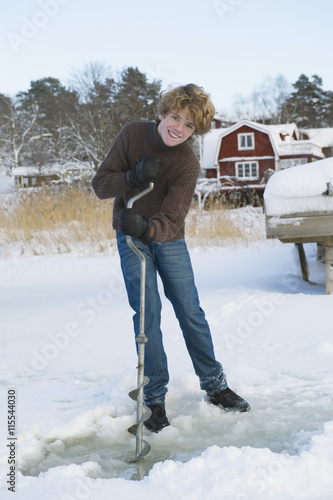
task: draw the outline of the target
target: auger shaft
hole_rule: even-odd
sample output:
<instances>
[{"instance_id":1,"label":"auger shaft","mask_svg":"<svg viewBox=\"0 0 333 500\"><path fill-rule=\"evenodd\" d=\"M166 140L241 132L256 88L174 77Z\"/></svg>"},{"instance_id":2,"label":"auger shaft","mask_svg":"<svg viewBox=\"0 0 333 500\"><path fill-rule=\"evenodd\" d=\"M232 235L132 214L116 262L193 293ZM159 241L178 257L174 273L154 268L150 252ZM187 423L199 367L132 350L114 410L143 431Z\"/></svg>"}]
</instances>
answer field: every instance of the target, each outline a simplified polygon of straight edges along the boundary
<instances>
[{"instance_id":1,"label":"auger shaft","mask_svg":"<svg viewBox=\"0 0 333 500\"><path fill-rule=\"evenodd\" d=\"M147 442L143 440L143 388L149 381L148 377L144 377L144 368L145 344L148 340L145 334L145 294L146 272L146 261L143 254L135 245L131 237L127 236L127 242L130 247L139 257L141 266L140 289L140 312L139 335L135 338L138 345L138 366L137 389L129 393L130 397L137 401L137 423L128 430L128 431L136 436L136 451L135 458L130 461L135 462L147 455L150 451L150 446ZM154 185L151 181L148 188L130 199L127 204L127 208L132 208L134 202L149 193L153 189Z\"/></svg>"}]
</instances>

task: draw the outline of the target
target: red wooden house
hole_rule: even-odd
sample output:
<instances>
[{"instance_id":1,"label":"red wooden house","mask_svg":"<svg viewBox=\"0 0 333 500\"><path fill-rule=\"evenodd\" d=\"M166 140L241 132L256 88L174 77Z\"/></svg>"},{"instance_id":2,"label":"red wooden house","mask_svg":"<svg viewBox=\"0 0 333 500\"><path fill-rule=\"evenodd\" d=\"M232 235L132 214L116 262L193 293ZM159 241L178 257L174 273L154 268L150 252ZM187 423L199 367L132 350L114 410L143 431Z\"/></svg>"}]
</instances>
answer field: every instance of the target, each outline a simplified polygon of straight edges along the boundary
<instances>
[{"instance_id":1,"label":"red wooden house","mask_svg":"<svg viewBox=\"0 0 333 500\"><path fill-rule=\"evenodd\" d=\"M269 176L276 171L297 165L314 161L325 158L326 151L324 147L323 141L312 139L315 135L312 130L310 134L305 131L300 131L294 123L277 125L266 125L244 120L226 128L215 128L203 137L203 145L202 166L206 179L216 179L219 191L226 193L231 202L244 197L248 199L253 196L261 198ZM333 146L333 129L324 129L328 132L324 142L330 139Z\"/></svg>"}]
</instances>

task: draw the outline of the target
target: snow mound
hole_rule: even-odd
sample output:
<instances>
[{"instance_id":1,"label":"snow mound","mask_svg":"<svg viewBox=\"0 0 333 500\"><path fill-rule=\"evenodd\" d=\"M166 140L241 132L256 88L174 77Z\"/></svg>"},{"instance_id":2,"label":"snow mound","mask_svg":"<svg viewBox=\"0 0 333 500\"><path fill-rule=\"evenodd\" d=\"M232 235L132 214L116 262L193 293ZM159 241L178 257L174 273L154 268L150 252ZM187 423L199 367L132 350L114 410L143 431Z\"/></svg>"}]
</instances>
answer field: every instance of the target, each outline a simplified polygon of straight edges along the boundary
<instances>
[{"instance_id":1,"label":"snow mound","mask_svg":"<svg viewBox=\"0 0 333 500\"><path fill-rule=\"evenodd\" d=\"M326 159L303 165L301 165L277 172L269 179L264 193L265 207L267 215L284 215L289 213L318 211L323 212L333 211L333 196L325 196L329 182L333 187L333 158L326 158Z\"/></svg>"}]
</instances>

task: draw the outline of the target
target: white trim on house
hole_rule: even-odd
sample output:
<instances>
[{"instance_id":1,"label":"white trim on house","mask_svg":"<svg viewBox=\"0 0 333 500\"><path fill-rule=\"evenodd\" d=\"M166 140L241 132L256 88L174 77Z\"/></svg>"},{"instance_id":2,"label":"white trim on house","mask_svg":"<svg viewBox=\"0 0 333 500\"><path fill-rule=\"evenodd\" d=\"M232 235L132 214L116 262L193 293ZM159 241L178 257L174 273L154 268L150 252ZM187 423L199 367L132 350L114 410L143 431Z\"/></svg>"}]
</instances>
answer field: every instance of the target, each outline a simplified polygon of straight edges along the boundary
<instances>
[{"instance_id":1,"label":"white trim on house","mask_svg":"<svg viewBox=\"0 0 333 500\"><path fill-rule=\"evenodd\" d=\"M243 157L231 157L220 159L219 162L229 162L234 161L232 162L241 161L247 161L251 160L258 161L262 160L275 159L275 157L273 156L245 156Z\"/></svg>"},{"instance_id":2,"label":"white trim on house","mask_svg":"<svg viewBox=\"0 0 333 500\"><path fill-rule=\"evenodd\" d=\"M259 179L259 165L258 161L253 161L252 159L248 159L248 160L240 162L236 162L235 165L235 175L238 180L255 180ZM253 170L252 172L253 166L255 169L255 175L253 175Z\"/></svg>"},{"instance_id":3,"label":"white trim on house","mask_svg":"<svg viewBox=\"0 0 333 500\"><path fill-rule=\"evenodd\" d=\"M321 159L325 158L321 147L317 145L311 140L301 140L297 141L283 142L279 145L280 155L280 159L284 156L291 155L295 156L304 155L308 155L314 156Z\"/></svg>"},{"instance_id":4,"label":"white trim on house","mask_svg":"<svg viewBox=\"0 0 333 500\"><path fill-rule=\"evenodd\" d=\"M237 134L237 139L238 149L239 151L244 150L254 150L255 148L255 140L254 133L252 132L248 132L244 133L241 133Z\"/></svg>"}]
</instances>

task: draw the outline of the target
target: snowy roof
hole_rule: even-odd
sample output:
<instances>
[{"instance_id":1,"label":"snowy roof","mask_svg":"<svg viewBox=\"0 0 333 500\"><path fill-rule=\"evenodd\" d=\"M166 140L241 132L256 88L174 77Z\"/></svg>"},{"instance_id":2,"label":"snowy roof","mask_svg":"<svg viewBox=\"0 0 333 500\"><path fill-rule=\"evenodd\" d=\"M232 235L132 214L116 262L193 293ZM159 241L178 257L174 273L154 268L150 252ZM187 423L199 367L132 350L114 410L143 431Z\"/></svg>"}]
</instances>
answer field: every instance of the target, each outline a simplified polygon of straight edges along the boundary
<instances>
[{"instance_id":1,"label":"snowy roof","mask_svg":"<svg viewBox=\"0 0 333 500\"><path fill-rule=\"evenodd\" d=\"M20 166L22 167L17 167L12 169L12 173L14 177L24 176L28 177L29 176L46 176L53 175L57 174L57 169L51 166L40 167L34 166L24 166L26 167Z\"/></svg>"},{"instance_id":2,"label":"snowy roof","mask_svg":"<svg viewBox=\"0 0 333 500\"><path fill-rule=\"evenodd\" d=\"M229 128L219 128L217 129L213 129L203 136L203 141L202 164L203 168L214 168L217 164L216 158L218 150L216 145L220 144L219 137L223 135L226 130L229 130Z\"/></svg>"},{"instance_id":3,"label":"snowy roof","mask_svg":"<svg viewBox=\"0 0 333 500\"><path fill-rule=\"evenodd\" d=\"M317 129L300 129L300 132L302 132L308 135L309 139L322 148L325 147L332 147L333 145L333 128L319 128Z\"/></svg>"},{"instance_id":4,"label":"snowy roof","mask_svg":"<svg viewBox=\"0 0 333 500\"><path fill-rule=\"evenodd\" d=\"M12 175L16 177L22 176L24 177L39 176L45 176L56 175L65 171L76 170L74 171L90 170L91 166L87 163L69 162L65 164L61 164L47 165L42 167L32 166L23 166L17 167L12 169Z\"/></svg>"}]
</instances>

